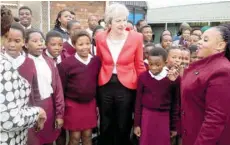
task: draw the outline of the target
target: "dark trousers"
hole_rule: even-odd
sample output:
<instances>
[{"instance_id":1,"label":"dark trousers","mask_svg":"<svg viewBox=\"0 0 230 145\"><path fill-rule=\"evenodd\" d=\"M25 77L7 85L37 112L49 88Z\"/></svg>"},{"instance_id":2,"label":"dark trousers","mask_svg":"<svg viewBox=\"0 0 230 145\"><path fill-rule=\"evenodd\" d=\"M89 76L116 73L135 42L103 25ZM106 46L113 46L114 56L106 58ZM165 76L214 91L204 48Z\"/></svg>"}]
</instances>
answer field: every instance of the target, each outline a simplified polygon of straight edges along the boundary
<instances>
[{"instance_id":1,"label":"dark trousers","mask_svg":"<svg viewBox=\"0 0 230 145\"><path fill-rule=\"evenodd\" d=\"M122 85L119 81L117 77L117 75L112 75L111 79L110 80L106 85L99 87L98 96L98 104L100 112L100 130L99 145L130 145L130 133L132 125L132 115L135 98L135 91L127 88Z\"/></svg>"}]
</instances>

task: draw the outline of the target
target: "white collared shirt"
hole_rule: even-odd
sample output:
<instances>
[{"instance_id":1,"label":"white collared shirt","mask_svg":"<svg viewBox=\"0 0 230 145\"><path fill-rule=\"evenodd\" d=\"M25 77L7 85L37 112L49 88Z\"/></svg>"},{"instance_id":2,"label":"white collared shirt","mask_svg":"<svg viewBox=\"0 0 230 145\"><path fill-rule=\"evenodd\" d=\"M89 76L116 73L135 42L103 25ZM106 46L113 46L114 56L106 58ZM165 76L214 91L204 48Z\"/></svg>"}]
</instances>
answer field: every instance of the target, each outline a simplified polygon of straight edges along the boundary
<instances>
[{"instance_id":1,"label":"white collared shirt","mask_svg":"<svg viewBox=\"0 0 230 145\"><path fill-rule=\"evenodd\" d=\"M67 33L67 29L64 28L60 26L60 29ZM68 40L64 38L63 37L63 42L66 42Z\"/></svg>"},{"instance_id":2,"label":"white collared shirt","mask_svg":"<svg viewBox=\"0 0 230 145\"><path fill-rule=\"evenodd\" d=\"M47 56L53 59L55 58L49 53L47 49L46 48L45 54L46 52ZM57 62L57 64L61 63L62 59L61 61L61 57L60 54L57 58L56 64Z\"/></svg>"},{"instance_id":3,"label":"white collared shirt","mask_svg":"<svg viewBox=\"0 0 230 145\"><path fill-rule=\"evenodd\" d=\"M12 64L15 69L16 69L21 66L24 62L25 60L25 56L20 54L17 58L15 58L11 57L8 53L7 55L7 52L5 52L4 55Z\"/></svg>"},{"instance_id":4,"label":"white collared shirt","mask_svg":"<svg viewBox=\"0 0 230 145\"><path fill-rule=\"evenodd\" d=\"M149 73L151 77L156 79L157 80L161 80L166 77L168 73L167 69L169 68L165 67L164 67L160 73L156 75L153 75L149 69Z\"/></svg>"},{"instance_id":5,"label":"white collared shirt","mask_svg":"<svg viewBox=\"0 0 230 145\"><path fill-rule=\"evenodd\" d=\"M33 59L34 62L36 67L38 83L39 91L41 96L41 100L43 100L49 98L53 92L53 89L51 85L52 83L52 74L51 70L46 61L43 57L42 55L41 55L37 57L33 56L29 54L28 57L32 59Z\"/></svg>"},{"instance_id":6,"label":"white collared shirt","mask_svg":"<svg viewBox=\"0 0 230 145\"><path fill-rule=\"evenodd\" d=\"M65 32L67 32L67 29L64 28L60 26L60 29L64 31Z\"/></svg>"},{"instance_id":7,"label":"white collared shirt","mask_svg":"<svg viewBox=\"0 0 230 145\"><path fill-rule=\"evenodd\" d=\"M107 39L107 43L111 54L114 62L114 64L116 64L120 53L123 47L126 40L127 39L115 41L115 39L113 43L110 39ZM113 74L117 74L116 65L113 69ZM117 43L114 43L115 42Z\"/></svg>"},{"instance_id":8,"label":"white collared shirt","mask_svg":"<svg viewBox=\"0 0 230 145\"><path fill-rule=\"evenodd\" d=\"M148 63L148 59L145 59L144 61L147 65Z\"/></svg>"},{"instance_id":9,"label":"white collared shirt","mask_svg":"<svg viewBox=\"0 0 230 145\"><path fill-rule=\"evenodd\" d=\"M86 29L86 30L90 35L92 38L93 31L89 28Z\"/></svg>"},{"instance_id":10,"label":"white collared shirt","mask_svg":"<svg viewBox=\"0 0 230 145\"><path fill-rule=\"evenodd\" d=\"M89 54L88 53L88 57L87 61L84 61L76 52L75 54L75 58L81 62L86 65L88 65L91 60L91 59L93 56Z\"/></svg>"}]
</instances>

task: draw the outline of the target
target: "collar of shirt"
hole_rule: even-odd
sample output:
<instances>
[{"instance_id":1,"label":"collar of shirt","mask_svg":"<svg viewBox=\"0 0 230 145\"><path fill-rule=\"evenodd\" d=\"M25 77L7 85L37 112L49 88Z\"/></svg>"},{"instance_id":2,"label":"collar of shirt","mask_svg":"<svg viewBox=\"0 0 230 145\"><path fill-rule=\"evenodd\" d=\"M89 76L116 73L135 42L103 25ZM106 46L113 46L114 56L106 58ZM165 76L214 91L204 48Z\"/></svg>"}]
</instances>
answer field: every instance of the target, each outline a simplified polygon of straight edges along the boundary
<instances>
[{"instance_id":1,"label":"collar of shirt","mask_svg":"<svg viewBox=\"0 0 230 145\"><path fill-rule=\"evenodd\" d=\"M67 42L73 47L74 47L70 38L69 38Z\"/></svg>"},{"instance_id":2,"label":"collar of shirt","mask_svg":"<svg viewBox=\"0 0 230 145\"><path fill-rule=\"evenodd\" d=\"M164 67L161 72L157 75L153 75L149 69L149 73L151 77L156 79L157 80L161 80L167 76L168 72L167 70L169 69L166 67Z\"/></svg>"},{"instance_id":3,"label":"collar of shirt","mask_svg":"<svg viewBox=\"0 0 230 145\"><path fill-rule=\"evenodd\" d=\"M16 69L23 64L25 60L25 56L21 55L21 54L16 58L11 57L9 54L5 53L4 54L4 55L12 64L15 69Z\"/></svg>"},{"instance_id":4,"label":"collar of shirt","mask_svg":"<svg viewBox=\"0 0 230 145\"><path fill-rule=\"evenodd\" d=\"M88 57L87 61L85 61L81 58L80 57L76 52L75 54L75 58L81 62L86 65L88 64L93 56L89 54L88 53Z\"/></svg>"},{"instance_id":5,"label":"collar of shirt","mask_svg":"<svg viewBox=\"0 0 230 145\"><path fill-rule=\"evenodd\" d=\"M48 54L46 55L56 61L56 62L58 65L61 61L61 56L59 55L56 59L49 53L47 49L46 49L45 53Z\"/></svg>"},{"instance_id":6,"label":"collar of shirt","mask_svg":"<svg viewBox=\"0 0 230 145\"><path fill-rule=\"evenodd\" d=\"M40 61L44 59L42 55L38 56L37 57L30 54L28 54L28 57L34 60L40 60Z\"/></svg>"},{"instance_id":7,"label":"collar of shirt","mask_svg":"<svg viewBox=\"0 0 230 145\"><path fill-rule=\"evenodd\" d=\"M64 28L60 26L60 29L64 31L65 32L66 32L68 31Z\"/></svg>"},{"instance_id":8,"label":"collar of shirt","mask_svg":"<svg viewBox=\"0 0 230 145\"><path fill-rule=\"evenodd\" d=\"M46 48L45 54L46 52L47 56L53 59L55 58L49 53L47 49Z\"/></svg>"},{"instance_id":9,"label":"collar of shirt","mask_svg":"<svg viewBox=\"0 0 230 145\"><path fill-rule=\"evenodd\" d=\"M30 25L27 27L26 27L21 24L24 29L26 30L27 29L31 29L32 27L32 25Z\"/></svg>"},{"instance_id":10,"label":"collar of shirt","mask_svg":"<svg viewBox=\"0 0 230 145\"><path fill-rule=\"evenodd\" d=\"M143 61L147 64L148 64L148 60L146 59Z\"/></svg>"}]
</instances>

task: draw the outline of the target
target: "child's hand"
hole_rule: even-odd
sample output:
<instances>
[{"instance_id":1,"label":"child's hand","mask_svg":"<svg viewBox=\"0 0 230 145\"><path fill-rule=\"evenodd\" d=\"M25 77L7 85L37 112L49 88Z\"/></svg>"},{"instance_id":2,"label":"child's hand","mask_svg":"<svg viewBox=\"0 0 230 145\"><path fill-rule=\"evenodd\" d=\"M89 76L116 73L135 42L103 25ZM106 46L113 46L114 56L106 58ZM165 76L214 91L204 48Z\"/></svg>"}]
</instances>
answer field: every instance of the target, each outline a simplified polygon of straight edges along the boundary
<instances>
[{"instance_id":1,"label":"child's hand","mask_svg":"<svg viewBox=\"0 0 230 145\"><path fill-rule=\"evenodd\" d=\"M35 126L35 131L37 132L41 131L44 127L45 119L43 118L39 118L37 121L36 125Z\"/></svg>"},{"instance_id":2,"label":"child's hand","mask_svg":"<svg viewBox=\"0 0 230 145\"><path fill-rule=\"evenodd\" d=\"M170 135L172 135L170 137L172 138L176 136L177 134L177 132L175 131L170 131Z\"/></svg>"},{"instance_id":3,"label":"child's hand","mask_svg":"<svg viewBox=\"0 0 230 145\"><path fill-rule=\"evenodd\" d=\"M173 67L168 70L168 76L167 74L168 78L172 81L175 81L180 74L180 66L177 66L177 65Z\"/></svg>"},{"instance_id":4,"label":"child's hand","mask_svg":"<svg viewBox=\"0 0 230 145\"><path fill-rule=\"evenodd\" d=\"M134 127L134 134L138 137L142 136L141 135L141 129L138 125L137 127Z\"/></svg>"},{"instance_id":5,"label":"child's hand","mask_svg":"<svg viewBox=\"0 0 230 145\"><path fill-rule=\"evenodd\" d=\"M61 127L62 127L64 123L63 119L57 118L55 121L55 128L57 129L61 129Z\"/></svg>"},{"instance_id":6,"label":"child's hand","mask_svg":"<svg viewBox=\"0 0 230 145\"><path fill-rule=\"evenodd\" d=\"M46 113L44 110L45 109L40 108L39 110L39 114L37 122L35 125L35 131L37 131L37 132L43 129L44 128L44 124L47 118Z\"/></svg>"}]
</instances>

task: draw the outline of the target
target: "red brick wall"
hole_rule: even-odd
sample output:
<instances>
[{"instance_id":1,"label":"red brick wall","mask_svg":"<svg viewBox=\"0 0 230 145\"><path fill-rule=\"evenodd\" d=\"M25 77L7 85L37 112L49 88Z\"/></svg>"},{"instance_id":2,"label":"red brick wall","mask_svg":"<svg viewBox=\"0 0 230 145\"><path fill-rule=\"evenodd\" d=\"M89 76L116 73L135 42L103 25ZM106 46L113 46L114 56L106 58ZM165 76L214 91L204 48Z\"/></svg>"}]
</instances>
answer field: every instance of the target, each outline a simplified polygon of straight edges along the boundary
<instances>
[{"instance_id":1,"label":"red brick wall","mask_svg":"<svg viewBox=\"0 0 230 145\"><path fill-rule=\"evenodd\" d=\"M63 9L68 9L75 12L76 14L77 19L81 22L81 25L85 28L89 27L88 26L87 22L88 18L88 16L92 15L96 15L98 18L98 20L102 18L103 18L105 10L106 4L106 2L104 1L66 1L51 1L50 4L51 26L51 30L54 26L55 22L58 12L62 10Z\"/></svg>"}]
</instances>

